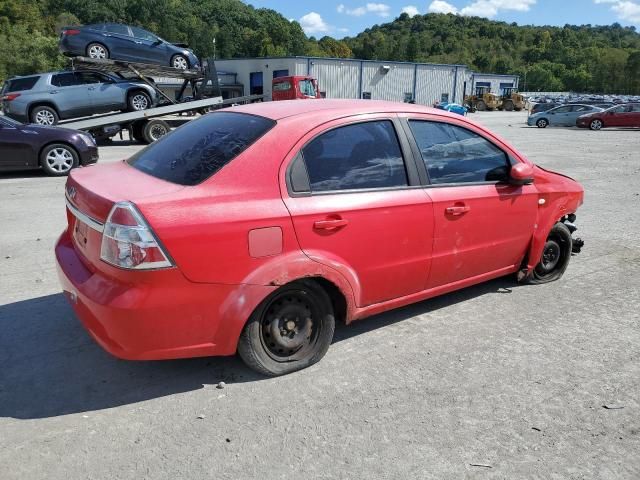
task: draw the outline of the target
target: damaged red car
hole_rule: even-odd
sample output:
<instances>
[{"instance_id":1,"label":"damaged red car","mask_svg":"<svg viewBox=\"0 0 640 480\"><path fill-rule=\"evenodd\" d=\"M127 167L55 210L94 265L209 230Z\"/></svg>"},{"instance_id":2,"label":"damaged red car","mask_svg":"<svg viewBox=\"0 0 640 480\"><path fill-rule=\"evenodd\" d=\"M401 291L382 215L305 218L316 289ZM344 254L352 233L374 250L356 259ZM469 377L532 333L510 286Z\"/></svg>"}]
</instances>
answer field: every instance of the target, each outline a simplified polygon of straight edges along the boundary
<instances>
[{"instance_id":1,"label":"damaged red car","mask_svg":"<svg viewBox=\"0 0 640 480\"><path fill-rule=\"evenodd\" d=\"M66 184L67 226L55 246L59 276L65 294L87 330L104 349L123 359L160 359L239 354L250 367L266 375L279 375L303 368L320 360L330 347L337 320L346 323L512 273L528 283L546 283L560 278L583 241L572 238L576 211L584 199L581 185L569 177L537 167L497 136L463 117L416 105L366 101L323 100L316 102L268 102L216 111L184 125L125 161L72 171Z\"/></svg>"}]
</instances>

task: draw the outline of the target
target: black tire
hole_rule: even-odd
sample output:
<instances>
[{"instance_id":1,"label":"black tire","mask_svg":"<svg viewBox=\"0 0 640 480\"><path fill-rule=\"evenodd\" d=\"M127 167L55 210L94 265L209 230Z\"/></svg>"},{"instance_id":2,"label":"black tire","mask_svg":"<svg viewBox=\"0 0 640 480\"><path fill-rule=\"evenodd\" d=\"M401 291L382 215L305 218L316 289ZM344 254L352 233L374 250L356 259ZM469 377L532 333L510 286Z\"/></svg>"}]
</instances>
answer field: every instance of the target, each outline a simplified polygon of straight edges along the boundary
<instances>
[{"instance_id":1,"label":"black tire","mask_svg":"<svg viewBox=\"0 0 640 480\"><path fill-rule=\"evenodd\" d=\"M547 120L543 118L538 120L537 119L536 126L539 128L546 128L548 125L548 120Z\"/></svg>"},{"instance_id":2,"label":"black tire","mask_svg":"<svg viewBox=\"0 0 640 480\"><path fill-rule=\"evenodd\" d=\"M481 100L479 100L476 104L476 110L479 111L485 111L487 110L487 106L485 102Z\"/></svg>"},{"instance_id":3,"label":"black tire","mask_svg":"<svg viewBox=\"0 0 640 480\"><path fill-rule=\"evenodd\" d=\"M326 353L332 341L335 328L335 320L331 299L325 290L314 281L300 280L283 286L266 298L254 311L243 330L238 343L238 353L248 367L266 376L276 376L290 373L310 366L318 362Z\"/></svg>"},{"instance_id":4,"label":"black tire","mask_svg":"<svg viewBox=\"0 0 640 480\"><path fill-rule=\"evenodd\" d=\"M152 102L151 98L148 93L141 90L137 90L128 93L127 100L128 111L141 111L146 110L152 107Z\"/></svg>"},{"instance_id":5,"label":"black tire","mask_svg":"<svg viewBox=\"0 0 640 480\"><path fill-rule=\"evenodd\" d=\"M56 143L45 146L40 154L40 165L48 176L66 176L74 168L78 166L79 162L79 156L75 149L69 145L60 143Z\"/></svg>"},{"instance_id":6,"label":"black tire","mask_svg":"<svg viewBox=\"0 0 640 480\"><path fill-rule=\"evenodd\" d=\"M145 143L152 143L156 141L165 135L169 133L171 129L168 123L162 120L156 119L152 119L145 123L142 129L142 137Z\"/></svg>"},{"instance_id":7,"label":"black tire","mask_svg":"<svg viewBox=\"0 0 640 480\"><path fill-rule=\"evenodd\" d=\"M551 230L548 237L540 260L527 280L531 284L542 284L551 282L560 279L563 275L567 268L571 257L573 241L570 231L563 223L557 222Z\"/></svg>"},{"instance_id":8,"label":"black tire","mask_svg":"<svg viewBox=\"0 0 640 480\"><path fill-rule=\"evenodd\" d=\"M30 111L30 121L35 124L49 126L56 125L59 121L59 116L57 112L53 107L45 105L39 105L34 107Z\"/></svg>"},{"instance_id":9,"label":"black tire","mask_svg":"<svg viewBox=\"0 0 640 480\"><path fill-rule=\"evenodd\" d=\"M108 48L104 45L100 43L96 42L91 42L93 43L88 44L86 48L86 56L90 58L97 59L106 59L110 58L110 53Z\"/></svg>"},{"instance_id":10,"label":"black tire","mask_svg":"<svg viewBox=\"0 0 640 480\"><path fill-rule=\"evenodd\" d=\"M190 67L189 60L183 55L177 54L172 57L170 62L170 66L174 68L180 69L182 70L191 68Z\"/></svg>"},{"instance_id":11,"label":"black tire","mask_svg":"<svg viewBox=\"0 0 640 480\"><path fill-rule=\"evenodd\" d=\"M506 111L513 111L514 109L514 105L512 101L505 101L503 105L503 109Z\"/></svg>"}]
</instances>

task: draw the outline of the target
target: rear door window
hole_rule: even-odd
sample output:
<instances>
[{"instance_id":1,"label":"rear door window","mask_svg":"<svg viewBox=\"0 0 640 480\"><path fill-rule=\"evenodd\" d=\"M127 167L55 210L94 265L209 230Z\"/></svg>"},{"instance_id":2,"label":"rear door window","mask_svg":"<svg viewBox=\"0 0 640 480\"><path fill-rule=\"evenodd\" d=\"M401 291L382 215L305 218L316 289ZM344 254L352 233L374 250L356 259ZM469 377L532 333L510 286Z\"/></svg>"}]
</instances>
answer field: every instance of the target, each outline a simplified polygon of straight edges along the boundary
<instances>
[{"instance_id":1,"label":"rear door window","mask_svg":"<svg viewBox=\"0 0 640 480\"><path fill-rule=\"evenodd\" d=\"M28 77L9 80L7 82L7 86L2 90L8 92L17 92L29 90L33 88L39 79L39 76L31 76L33 77Z\"/></svg>"},{"instance_id":2,"label":"rear door window","mask_svg":"<svg viewBox=\"0 0 640 480\"><path fill-rule=\"evenodd\" d=\"M129 159L128 163L138 170L163 180L182 185L197 185L216 173L272 128L277 123L270 119L253 115L229 112L215 112L206 115L197 120L191 122L163 137L137 153Z\"/></svg>"},{"instance_id":3,"label":"rear door window","mask_svg":"<svg viewBox=\"0 0 640 480\"><path fill-rule=\"evenodd\" d=\"M409 123L419 149L428 172L431 184L452 184L476 182L493 182L507 180L509 171L509 166L507 154L484 138L467 129L450 124L438 122L412 120Z\"/></svg>"},{"instance_id":4,"label":"rear door window","mask_svg":"<svg viewBox=\"0 0 640 480\"><path fill-rule=\"evenodd\" d=\"M79 79L76 76L74 72L67 72L63 73L52 75L51 84L54 86L61 87L65 87L79 85L80 83Z\"/></svg>"},{"instance_id":5,"label":"rear door window","mask_svg":"<svg viewBox=\"0 0 640 480\"><path fill-rule=\"evenodd\" d=\"M104 30L105 32L129 36L130 36L129 30L128 26L119 24L106 24Z\"/></svg>"},{"instance_id":6,"label":"rear door window","mask_svg":"<svg viewBox=\"0 0 640 480\"><path fill-rule=\"evenodd\" d=\"M336 128L320 135L307 144L302 151L308 175L311 192L319 192L360 189L371 189L408 186L408 180L403 157L395 129L391 121L384 120L359 123Z\"/></svg>"}]
</instances>

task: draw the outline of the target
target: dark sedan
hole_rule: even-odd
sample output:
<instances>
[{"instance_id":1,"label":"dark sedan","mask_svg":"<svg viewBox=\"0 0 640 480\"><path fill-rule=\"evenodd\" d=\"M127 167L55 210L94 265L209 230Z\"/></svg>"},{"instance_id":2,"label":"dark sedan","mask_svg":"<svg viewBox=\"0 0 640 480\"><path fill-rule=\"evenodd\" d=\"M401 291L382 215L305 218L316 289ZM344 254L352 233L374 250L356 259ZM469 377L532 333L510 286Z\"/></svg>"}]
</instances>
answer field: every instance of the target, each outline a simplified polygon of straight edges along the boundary
<instances>
[{"instance_id":1,"label":"dark sedan","mask_svg":"<svg viewBox=\"0 0 640 480\"><path fill-rule=\"evenodd\" d=\"M589 128L592 130L599 130L603 128L614 127L640 128L640 103L629 103L616 106L603 111L580 116L576 121L576 125L581 128Z\"/></svg>"},{"instance_id":2,"label":"dark sedan","mask_svg":"<svg viewBox=\"0 0 640 480\"><path fill-rule=\"evenodd\" d=\"M61 51L67 56L84 56L97 59L104 59L109 58L134 62L151 63L181 69L192 69L201 67L198 59L192 51L182 44L173 44L162 39L150 32L138 27L112 23L103 23L83 26L65 27L61 34L59 46Z\"/></svg>"},{"instance_id":3,"label":"dark sedan","mask_svg":"<svg viewBox=\"0 0 640 480\"><path fill-rule=\"evenodd\" d=\"M42 168L49 176L66 176L72 168L92 164L98 162L98 150L94 140L88 133L63 128L30 124L26 125L4 116L0 116L0 171L12 171Z\"/></svg>"}]
</instances>

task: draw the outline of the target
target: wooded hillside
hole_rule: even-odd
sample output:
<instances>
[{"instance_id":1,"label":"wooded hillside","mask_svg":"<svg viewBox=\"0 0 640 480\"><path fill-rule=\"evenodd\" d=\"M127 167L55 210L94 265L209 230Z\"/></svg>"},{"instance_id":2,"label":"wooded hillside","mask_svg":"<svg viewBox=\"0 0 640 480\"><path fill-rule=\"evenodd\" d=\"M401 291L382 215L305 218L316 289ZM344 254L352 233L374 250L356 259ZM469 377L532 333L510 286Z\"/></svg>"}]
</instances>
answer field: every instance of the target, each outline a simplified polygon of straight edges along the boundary
<instances>
[{"instance_id":1,"label":"wooded hillside","mask_svg":"<svg viewBox=\"0 0 640 480\"><path fill-rule=\"evenodd\" d=\"M519 26L480 18L440 14L417 15L411 18L405 13L392 22L368 29L356 36L339 41L329 37L318 39L307 37L296 21L291 22L273 9L257 9L238 0L0 0L0 81L12 75L20 75L60 68L67 63L57 50L58 33L62 26L110 21L139 25L170 41L186 42L202 57L213 56L215 38L218 58L255 56L302 55L467 64L479 72L516 73L522 75L521 87L531 90L564 90L640 94L640 35L632 28L624 28L617 24L601 27L582 26L548 27Z\"/></svg>"}]
</instances>

